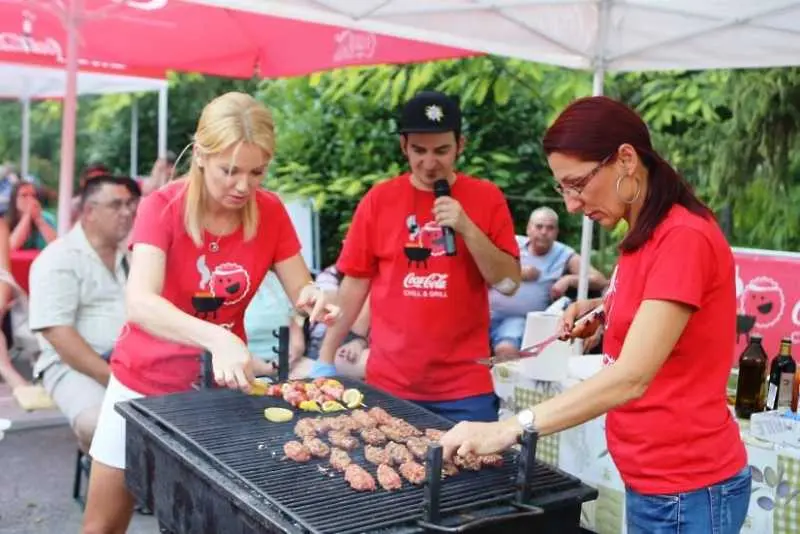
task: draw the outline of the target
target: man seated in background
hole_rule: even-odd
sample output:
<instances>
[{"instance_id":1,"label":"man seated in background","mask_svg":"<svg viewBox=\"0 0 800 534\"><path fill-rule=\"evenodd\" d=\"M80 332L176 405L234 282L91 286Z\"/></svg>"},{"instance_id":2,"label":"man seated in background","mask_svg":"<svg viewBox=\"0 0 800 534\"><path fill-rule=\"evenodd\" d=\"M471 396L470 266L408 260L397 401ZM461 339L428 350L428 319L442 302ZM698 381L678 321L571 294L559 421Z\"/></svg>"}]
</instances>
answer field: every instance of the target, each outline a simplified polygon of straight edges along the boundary
<instances>
[{"instance_id":1,"label":"man seated in background","mask_svg":"<svg viewBox=\"0 0 800 534\"><path fill-rule=\"evenodd\" d=\"M34 261L30 275L30 329L39 334L42 351L34 370L34 376L42 381L45 389L68 419L84 452L89 449L109 376L108 356L125 322L124 290L128 268L124 246L126 238L131 229L138 202L137 187L133 180L102 175L93 177L87 181L81 195L79 220L68 233L49 244Z\"/></svg>"},{"instance_id":2,"label":"man seated in background","mask_svg":"<svg viewBox=\"0 0 800 534\"><path fill-rule=\"evenodd\" d=\"M337 373L348 377L360 379L364 379L366 362L369 352L368 338L370 318L369 299L367 299L343 342L336 351L335 364ZM306 336L305 328L293 320L290 326L290 360L297 361L304 355L310 360L317 360L319 356L319 351L327 331L326 325L322 323L311 325ZM343 277L335 265L331 265L317 275L315 281L319 287L325 291L336 292ZM303 370L310 371L310 366L303 365Z\"/></svg>"},{"instance_id":3,"label":"man seated in background","mask_svg":"<svg viewBox=\"0 0 800 534\"><path fill-rule=\"evenodd\" d=\"M531 213L526 231L527 236L517 236L520 252L522 283L515 295L507 296L494 289L490 289L490 307L491 313L490 336L494 353L500 355L513 353L520 349L525 329L527 313L544 310L555 300L559 299L572 288L577 288L581 257L572 248L558 241L559 221L558 214L549 207L539 207ZM590 266L589 281L590 290L600 291L606 287L608 281L600 272Z\"/></svg>"}]
</instances>

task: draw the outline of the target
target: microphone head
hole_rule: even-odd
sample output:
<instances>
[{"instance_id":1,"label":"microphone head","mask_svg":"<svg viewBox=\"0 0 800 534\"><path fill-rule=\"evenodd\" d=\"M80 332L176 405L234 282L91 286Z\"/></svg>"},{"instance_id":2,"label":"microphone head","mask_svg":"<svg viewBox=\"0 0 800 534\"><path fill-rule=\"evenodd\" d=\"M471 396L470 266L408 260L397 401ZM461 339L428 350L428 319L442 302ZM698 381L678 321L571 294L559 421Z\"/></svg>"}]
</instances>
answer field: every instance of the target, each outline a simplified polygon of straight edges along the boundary
<instances>
[{"instance_id":1,"label":"microphone head","mask_svg":"<svg viewBox=\"0 0 800 534\"><path fill-rule=\"evenodd\" d=\"M436 197L446 196L450 196L450 185L446 179L442 178L435 181L433 187L434 193Z\"/></svg>"}]
</instances>

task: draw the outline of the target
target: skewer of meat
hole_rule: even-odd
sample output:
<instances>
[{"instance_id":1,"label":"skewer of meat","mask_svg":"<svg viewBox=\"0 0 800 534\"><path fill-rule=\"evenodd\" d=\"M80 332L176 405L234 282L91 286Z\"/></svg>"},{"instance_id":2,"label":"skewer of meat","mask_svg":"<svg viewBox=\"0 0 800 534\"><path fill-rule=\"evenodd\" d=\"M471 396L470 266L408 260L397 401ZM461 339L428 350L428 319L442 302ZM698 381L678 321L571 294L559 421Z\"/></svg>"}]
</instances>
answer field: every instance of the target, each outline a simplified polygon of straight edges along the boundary
<instances>
[{"instance_id":1,"label":"skewer of meat","mask_svg":"<svg viewBox=\"0 0 800 534\"><path fill-rule=\"evenodd\" d=\"M398 465L408 462L413 461L413 456L406 446L395 442L389 442L386 446L385 450L389 456L393 464Z\"/></svg>"},{"instance_id":2,"label":"skewer of meat","mask_svg":"<svg viewBox=\"0 0 800 534\"><path fill-rule=\"evenodd\" d=\"M344 472L347 467L353 462L347 452L341 449L334 447L331 451L329 463L336 471Z\"/></svg>"},{"instance_id":3,"label":"skewer of meat","mask_svg":"<svg viewBox=\"0 0 800 534\"><path fill-rule=\"evenodd\" d=\"M419 437L425 434L420 430L406 421L396 417L391 426L397 428L405 435L410 437L412 436Z\"/></svg>"},{"instance_id":4,"label":"skewer of meat","mask_svg":"<svg viewBox=\"0 0 800 534\"><path fill-rule=\"evenodd\" d=\"M331 444L337 447L347 450L351 450L356 449L359 445L358 440L346 431L331 430L328 434L328 439Z\"/></svg>"},{"instance_id":5,"label":"skewer of meat","mask_svg":"<svg viewBox=\"0 0 800 534\"><path fill-rule=\"evenodd\" d=\"M294 428L294 434L303 439L316 437L316 432L313 420L306 418L299 420L296 424Z\"/></svg>"},{"instance_id":6,"label":"skewer of meat","mask_svg":"<svg viewBox=\"0 0 800 534\"><path fill-rule=\"evenodd\" d=\"M420 485L424 482L426 473L423 465L413 461L409 461L400 465L398 470L403 477L411 483L415 485Z\"/></svg>"},{"instance_id":7,"label":"skewer of meat","mask_svg":"<svg viewBox=\"0 0 800 534\"><path fill-rule=\"evenodd\" d=\"M410 437L406 442L406 446L415 458L421 461L424 461L427 455L430 442L426 437Z\"/></svg>"},{"instance_id":8,"label":"skewer of meat","mask_svg":"<svg viewBox=\"0 0 800 534\"><path fill-rule=\"evenodd\" d=\"M377 406L369 409L368 414L380 425L384 425L391 424L394 419L390 414L383 409Z\"/></svg>"},{"instance_id":9,"label":"skewer of meat","mask_svg":"<svg viewBox=\"0 0 800 534\"><path fill-rule=\"evenodd\" d=\"M378 465L385 464L389 465L391 462L389 455L384 448L370 445L366 445L364 450L364 454L367 461L373 464Z\"/></svg>"},{"instance_id":10,"label":"skewer of meat","mask_svg":"<svg viewBox=\"0 0 800 534\"><path fill-rule=\"evenodd\" d=\"M311 452L308 447L297 441L292 440L284 444L283 448L285 456L293 461L303 463L308 462L311 458Z\"/></svg>"},{"instance_id":11,"label":"skewer of meat","mask_svg":"<svg viewBox=\"0 0 800 534\"><path fill-rule=\"evenodd\" d=\"M327 433L331 429L330 424L327 418L313 418L315 419L310 419L313 425L314 430L316 431L317 435L322 435Z\"/></svg>"},{"instance_id":12,"label":"skewer of meat","mask_svg":"<svg viewBox=\"0 0 800 534\"><path fill-rule=\"evenodd\" d=\"M378 482L382 488L388 491L396 490L402 488L402 480L396 471L391 466L384 464L380 464L377 469L377 478Z\"/></svg>"},{"instance_id":13,"label":"skewer of meat","mask_svg":"<svg viewBox=\"0 0 800 534\"><path fill-rule=\"evenodd\" d=\"M363 409L355 409L350 414L350 418L356 422L361 429L373 428L377 426L378 422Z\"/></svg>"},{"instance_id":14,"label":"skewer of meat","mask_svg":"<svg viewBox=\"0 0 800 534\"><path fill-rule=\"evenodd\" d=\"M357 464L351 464L346 467L345 474L345 480L350 484L351 488L357 491L376 491L376 485L375 480L371 474Z\"/></svg>"},{"instance_id":15,"label":"skewer of meat","mask_svg":"<svg viewBox=\"0 0 800 534\"><path fill-rule=\"evenodd\" d=\"M485 455L480 455L479 458L481 462L482 466L495 468L504 466L504 459L502 455L498 454L487 454Z\"/></svg>"},{"instance_id":16,"label":"skewer of meat","mask_svg":"<svg viewBox=\"0 0 800 534\"><path fill-rule=\"evenodd\" d=\"M453 459L454 464L458 467L464 469L472 471L478 471L482 468L482 463L480 457L472 453L468 453L465 455L455 455Z\"/></svg>"},{"instance_id":17,"label":"skewer of meat","mask_svg":"<svg viewBox=\"0 0 800 534\"><path fill-rule=\"evenodd\" d=\"M327 457L330 453L330 447L320 439L315 437L313 438L306 438L303 443L309 450L314 457L321 458Z\"/></svg>"},{"instance_id":18,"label":"skewer of meat","mask_svg":"<svg viewBox=\"0 0 800 534\"><path fill-rule=\"evenodd\" d=\"M429 429L425 429L425 436L434 442L438 442L445 433L444 431L431 428L427 428Z\"/></svg>"},{"instance_id":19,"label":"skewer of meat","mask_svg":"<svg viewBox=\"0 0 800 534\"><path fill-rule=\"evenodd\" d=\"M360 435L362 440L367 444L371 445L378 446L384 445L387 441L387 436L382 432L376 428L366 428L361 431Z\"/></svg>"}]
</instances>

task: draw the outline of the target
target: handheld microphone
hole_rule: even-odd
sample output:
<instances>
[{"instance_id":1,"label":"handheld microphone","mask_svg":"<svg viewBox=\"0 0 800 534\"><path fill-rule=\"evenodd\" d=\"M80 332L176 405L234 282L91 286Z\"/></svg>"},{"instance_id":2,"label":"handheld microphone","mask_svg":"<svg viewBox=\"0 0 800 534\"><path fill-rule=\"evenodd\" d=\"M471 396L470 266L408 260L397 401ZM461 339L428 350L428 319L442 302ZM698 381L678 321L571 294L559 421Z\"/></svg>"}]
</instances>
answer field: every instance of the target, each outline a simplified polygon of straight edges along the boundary
<instances>
[{"instance_id":1,"label":"handheld microphone","mask_svg":"<svg viewBox=\"0 0 800 534\"><path fill-rule=\"evenodd\" d=\"M447 256L456 256L456 249L455 234L452 228L446 226L442 226L445 252ZM433 186L434 194L436 198L447 196L450 196L450 186L446 179L439 179L434 182Z\"/></svg>"}]
</instances>

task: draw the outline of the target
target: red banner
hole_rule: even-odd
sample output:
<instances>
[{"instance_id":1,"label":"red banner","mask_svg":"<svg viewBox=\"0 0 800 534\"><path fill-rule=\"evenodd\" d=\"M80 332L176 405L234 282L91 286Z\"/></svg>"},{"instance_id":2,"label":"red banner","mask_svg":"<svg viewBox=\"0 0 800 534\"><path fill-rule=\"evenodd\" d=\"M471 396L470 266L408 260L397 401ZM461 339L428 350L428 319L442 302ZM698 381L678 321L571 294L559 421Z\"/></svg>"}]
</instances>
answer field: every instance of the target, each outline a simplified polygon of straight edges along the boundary
<instances>
[{"instance_id":1,"label":"red banner","mask_svg":"<svg viewBox=\"0 0 800 534\"><path fill-rule=\"evenodd\" d=\"M745 347L750 333L760 333L763 337L763 345L770 359L777 355L781 338L790 337L793 341L793 355L795 360L800 362L800 253L796 253L734 248L736 267L736 289L738 306L737 317L737 350L735 355L737 359Z\"/></svg>"}]
</instances>

